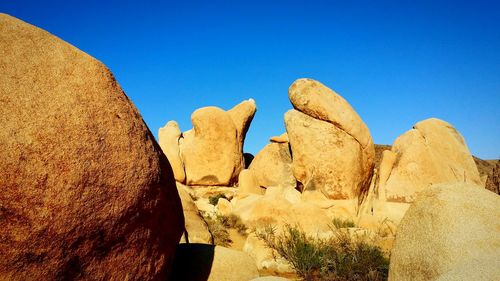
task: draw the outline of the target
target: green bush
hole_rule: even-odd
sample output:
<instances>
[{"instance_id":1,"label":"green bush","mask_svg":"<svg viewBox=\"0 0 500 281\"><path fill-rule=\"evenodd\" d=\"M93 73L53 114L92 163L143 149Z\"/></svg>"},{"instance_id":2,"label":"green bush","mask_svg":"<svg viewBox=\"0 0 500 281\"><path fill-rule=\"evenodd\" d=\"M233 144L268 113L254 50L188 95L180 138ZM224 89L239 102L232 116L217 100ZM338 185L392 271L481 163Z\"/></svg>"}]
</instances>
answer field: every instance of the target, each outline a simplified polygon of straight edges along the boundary
<instances>
[{"instance_id":1,"label":"green bush","mask_svg":"<svg viewBox=\"0 0 500 281\"><path fill-rule=\"evenodd\" d=\"M346 220L339 218L334 218L332 221L332 223L333 227L337 229L344 228L349 228L356 227L355 223L351 220L345 219Z\"/></svg>"},{"instance_id":2,"label":"green bush","mask_svg":"<svg viewBox=\"0 0 500 281\"><path fill-rule=\"evenodd\" d=\"M246 235L247 227L242 223L241 219L237 215L233 214L226 216L222 216L218 215L214 218L210 216L207 216L203 211L202 215L207 223L209 230L212 235L215 245L223 246L227 247L231 245L232 241L229 234L228 229L232 228L237 230L241 235Z\"/></svg>"},{"instance_id":3,"label":"green bush","mask_svg":"<svg viewBox=\"0 0 500 281\"><path fill-rule=\"evenodd\" d=\"M384 255L381 249L374 245L370 244L363 240L352 237L348 231L337 229L334 236L329 239L320 239L307 236L300 228L288 225L286 225L282 234L277 236L275 229L271 227L264 228L264 230L255 232L258 238L264 241L265 244L290 263L299 276L306 280L328 280L345 281L349 280L366 281L373 281L386 280L388 271L389 260Z\"/></svg>"},{"instance_id":4,"label":"green bush","mask_svg":"<svg viewBox=\"0 0 500 281\"><path fill-rule=\"evenodd\" d=\"M208 228L210 232L212 235L214 244L220 246L228 247L231 245L232 241L230 237L229 233L224 225L216 218L215 219L209 216L204 216L204 218L207 223Z\"/></svg>"},{"instance_id":5,"label":"green bush","mask_svg":"<svg viewBox=\"0 0 500 281\"><path fill-rule=\"evenodd\" d=\"M223 193L219 193L209 197L209 203L215 206L217 205L220 198L228 199L227 198Z\"/></svg>"}]
</instances>

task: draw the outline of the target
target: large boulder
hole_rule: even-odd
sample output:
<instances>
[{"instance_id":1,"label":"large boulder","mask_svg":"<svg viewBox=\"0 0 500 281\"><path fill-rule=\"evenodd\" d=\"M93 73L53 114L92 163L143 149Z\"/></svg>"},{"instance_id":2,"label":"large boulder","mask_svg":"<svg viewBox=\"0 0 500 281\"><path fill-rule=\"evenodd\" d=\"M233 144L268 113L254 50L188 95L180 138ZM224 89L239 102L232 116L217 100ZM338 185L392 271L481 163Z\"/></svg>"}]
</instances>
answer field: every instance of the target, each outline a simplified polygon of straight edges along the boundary
<instances>
[{"instance_id":1,"label":"large boulder","mask_svg":"<svg viewBox=\"0 0 500 281\"><path fill-rule=\"evenodd\" d=\"M101 280L161 280L168 276L175 251L184 227L182 209L170 166L137 110L119 86L111 73L102 63L49 33L5 14L0 15L0 134L0 280L70 280L74 279Z\"/></svg>"},{"instance_id":2,"label":"large boulder","mask_svg":"<svg viewBox=\"0 0 500 281\"><path fill-rule=\"evenodd\" d=\"M381 176L378 189L381 193L382 199L392 202L412 202L419 192L434 184L442 183L463 182L482 185L477 167L462 136L451 124L438 119L432 118L417 123L413 128L396 139L390 153L385 153L381 163L380 172Z\"/></svg>"},{"instance_id":3,"label":"large boulder","mask_svg":"<svg viewBox=\"0 0 500 281\"><path fill-rule=\"evenodd\" d=\"M240 148L236 126L228 113L221 109L216 107L205 107L197 110L192 114L191 118L193 125L193 130L185 133L183 140L180 144L180 153L184 164L186 175L186 184L191 185L230 185L233 181L234 172L237 167L241 167L242 154Z\"/></svg>"},{"instance_id":4,"label":"large boulder","mask_svg":"<svg viewBox=\"0 0 500 281\"><path fill-rule=\"evenodd\" d=\"M313 190L319 190L330 199L356 199L362 196L368 189L374 164L374 149L373 142L367 127L348 103L340 96L319 82L309 79L299 79L292 84L289 90L289 97L295 109L288 111L285 115L285 124L293 156L293 173L296 179L302 184L304 189Z\"/></svg>"},{"instance_id":5,"label":"large boulder","mask_svg":"<svg viewBox=\"0 0 500 281\"><path fill-rule=\"evenodd\" d=\"M500 271L494 261L498 262L500 255L500 237L498 233L500 226L500 196L494 194L479 186L462 183L434 185L422 191L406 213L399 226L394 247L391 254L389 280L500 280ZM476 267L477 264L488 264L488 269L484 270L480 267ZM468 272L472 279L467 278L459 272Z\"/></svg>"},{"instance_id":6,"label":"large boulder","mask_svg":"<svg viewBox=\"0 0 500 281\"><path fill-rule=\"evenodd\" d=\"M254 174L259 185L266 188L273 186L285 186L295 188L296 186L296 180L294 177L292 169L292 159L287 135L283 134L282 136L271 138L271 142L264 147L254 158L249 168Z\"/></svg>"},{"instance_id":7,"label":"large boulder","mask_svg":"<svg viewBox=\"0 0 500 281\"><path fill-rule=\"evenodd\" d=\"M185 181L185 175L184 166L180 157L179 141L182 135L182 134L178 125L176 121L169 121L164 127L160 128L158 134L159 144L162 150L171 164L174 175L177 182L184 183Z\"/></svg>"}]
</instances>

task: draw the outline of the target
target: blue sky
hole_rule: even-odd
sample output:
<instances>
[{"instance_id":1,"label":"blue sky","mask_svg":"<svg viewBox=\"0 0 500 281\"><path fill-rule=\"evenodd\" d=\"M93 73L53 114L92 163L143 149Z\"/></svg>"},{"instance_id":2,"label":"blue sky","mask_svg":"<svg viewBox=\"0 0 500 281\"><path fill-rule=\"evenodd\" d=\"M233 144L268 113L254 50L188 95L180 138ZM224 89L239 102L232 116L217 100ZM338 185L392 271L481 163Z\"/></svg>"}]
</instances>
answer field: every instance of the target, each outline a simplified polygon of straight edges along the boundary
<instances>
[{"instance_id":1,"label":"blue sky","mask_svg":"<svg viewBox=\"0 0 500 281\"><path fill-rule=\"evenodd\" d=\"M138 108L154 135L168 120L177 120L183 131L191 128L190 115L196 108L213 105L228 109L246 98L256 99L258 110L247 136L245 150L255 154L267 143L270 136L284 133L283 114L292 107L287 97L287 89L295 79L305 77L317 79L343 96L356 110L368 126L376 143L389 144L418 121L435 116L453 124L464 136L472 153L484 159L500 158L500 1L224 1L38 1L2 0L0 10L47 30L102 61L112 70L121 86Z\"/></svg>"}]
</instances>

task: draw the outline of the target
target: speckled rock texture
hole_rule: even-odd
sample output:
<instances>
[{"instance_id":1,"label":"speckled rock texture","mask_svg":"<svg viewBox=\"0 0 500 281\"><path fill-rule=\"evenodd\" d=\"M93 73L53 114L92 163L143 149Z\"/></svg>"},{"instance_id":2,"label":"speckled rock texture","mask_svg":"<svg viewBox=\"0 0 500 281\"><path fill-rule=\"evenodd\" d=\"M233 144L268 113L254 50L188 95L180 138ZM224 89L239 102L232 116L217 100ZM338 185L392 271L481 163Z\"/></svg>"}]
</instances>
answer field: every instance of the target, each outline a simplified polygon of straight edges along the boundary
<instances>
[{"instance_id":1,"label":"speckled rock texture","mask_svg":"<svg viewBox=\"0 0 500 281\"><path fill-rule=\"evenodd\" d=\"M0 280L164 280L170 271L175 249L181 236L184 224L181 205L170 166L137 110L121 89L108 69L100 62L58 38L36 27L4 14L0 15L0 140Z\"/></svg>"}]
</instances>

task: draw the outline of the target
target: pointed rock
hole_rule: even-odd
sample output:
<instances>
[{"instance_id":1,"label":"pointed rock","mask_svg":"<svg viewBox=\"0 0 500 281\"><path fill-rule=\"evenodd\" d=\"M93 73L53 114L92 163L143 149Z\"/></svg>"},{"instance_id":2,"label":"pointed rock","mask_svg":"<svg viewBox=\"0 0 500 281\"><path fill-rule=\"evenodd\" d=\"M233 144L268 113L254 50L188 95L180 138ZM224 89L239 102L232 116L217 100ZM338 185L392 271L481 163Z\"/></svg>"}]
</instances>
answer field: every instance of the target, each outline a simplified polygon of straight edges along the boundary
<instances>
[{"instance_id":1,"label":"pointed rock","mask_svg":"<svg viewBox=\"0 0 500 281\"><path fill-rule=\"evenodd\" d=\"M182 134L178 125L176 121L169 121L164 127L159 129L158 136L159 140L159 144L167 158L173 170L174 176L177 182L184 183L185 181L185 175L184 166L180 157L179 141L182 135Z\"/></svg>"}]
</instances>

